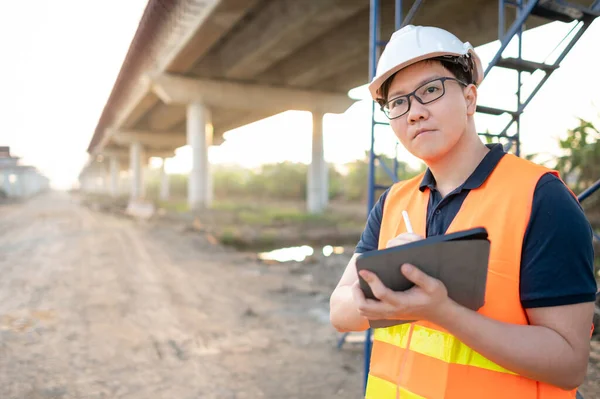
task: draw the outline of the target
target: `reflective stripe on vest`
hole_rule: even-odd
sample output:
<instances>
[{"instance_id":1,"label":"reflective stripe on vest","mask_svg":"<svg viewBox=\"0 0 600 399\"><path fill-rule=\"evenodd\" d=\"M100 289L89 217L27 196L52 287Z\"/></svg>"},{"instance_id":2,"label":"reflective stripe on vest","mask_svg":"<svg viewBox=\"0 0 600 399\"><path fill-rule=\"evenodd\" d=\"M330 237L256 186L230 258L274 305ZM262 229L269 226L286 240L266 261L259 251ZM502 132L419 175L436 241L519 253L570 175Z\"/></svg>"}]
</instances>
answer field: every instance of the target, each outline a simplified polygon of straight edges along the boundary
<instances>
[{"instance_id":1,"label":"reflective stripe on vest","mask_svg":"<svg viewBox=\"0 0 600 399\"><path fill-rule=\"evenodd\" d=\"M479 354L440 327L424 321L375 330L366 398L373 399L402 398L453 399L489 398L558 399L575 398L575 390L569 391L517 375ZM503 322L524 325L528 324L526 314L520 303L519 281L522 243L529 220L534 190L542 175L549 172L557 173L507 153L483 184L469 193L448 229L448 233L480 226L486 227L491 243L490 257L484 305L479 313ZM422 174L413 179L393 185L386 199L380 233L379 247L384 249L389 240L406 231L401 214L403 209L408 211L415 233L425 236L429 190L419 191Z\"/></svg>"}]
</instances>

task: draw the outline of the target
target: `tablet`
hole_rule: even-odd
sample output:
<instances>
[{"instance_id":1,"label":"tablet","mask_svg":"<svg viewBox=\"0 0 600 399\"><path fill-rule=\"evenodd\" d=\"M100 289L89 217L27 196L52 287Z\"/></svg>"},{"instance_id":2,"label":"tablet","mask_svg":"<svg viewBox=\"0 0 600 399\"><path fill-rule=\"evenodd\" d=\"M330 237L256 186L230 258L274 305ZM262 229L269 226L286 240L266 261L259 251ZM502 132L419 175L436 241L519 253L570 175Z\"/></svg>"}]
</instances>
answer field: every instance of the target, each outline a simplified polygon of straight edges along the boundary
<instances>
[{"instance_id":1,"label":"tablet","mask_svg":"<svg viewBox=\"0 0 600 399\"><path fill-rule=\"evenodd\" d=\"M377 257L387 253L402 251L411 248L418 248L424 246L429 246L441 242L465 240L488 240L488 231L483 227L476 227L469 229L455 232L443 235L432 236L421 240L385 249L371 251L361 254L357 259L357 263L359 259L365 259L371 257Z\"/></svg>"},{"instance_id":2,"label":"tablet","mask_svg":"<svg viewBox=\"0 0 600 399\"><path fill-rule=\"evenodd\" d=\"M479 227L450 234L430 237L419 241L385 249L367 252L357 257L356 262L357 272L361 270L368 270L376 274L385 286L395 291L403 291L411 288L415 285L401 273L400 268L403 263L411 263L429 275L442 281L447 288L449 297L466 307L477 311L484 303L490 247L490 243L486 229ZM359 283L366 298L375 299L368 284L358 275Z\"/></svg>"}]
</instances>

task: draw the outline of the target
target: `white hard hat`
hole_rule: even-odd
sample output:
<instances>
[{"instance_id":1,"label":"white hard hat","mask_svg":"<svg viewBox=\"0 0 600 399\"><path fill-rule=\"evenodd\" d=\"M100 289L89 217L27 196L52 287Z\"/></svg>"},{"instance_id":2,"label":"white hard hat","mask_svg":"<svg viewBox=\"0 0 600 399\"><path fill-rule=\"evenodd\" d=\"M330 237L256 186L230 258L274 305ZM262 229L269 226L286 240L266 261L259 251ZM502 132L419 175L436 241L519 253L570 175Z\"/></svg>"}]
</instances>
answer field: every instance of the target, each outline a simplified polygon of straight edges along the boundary
<instances>
[{"instance_id":1,"label":"white hard hat","mask_svg":"<svg viewBox=\"0 0 600 399\"><path fill-rule=\"evenodd\" d=\"M456 36L445 30L434 27L407 25L392 34L391 38L381 55L379 59L375 76L368 87L374 101L380 98L379 89L388 78L401 69L422 60L443 56L468 57L472 58L472 76L474 84L479 85L483 79L484 73L480 59L469 42L462 42Z\"/></svg>"}]
</instances>

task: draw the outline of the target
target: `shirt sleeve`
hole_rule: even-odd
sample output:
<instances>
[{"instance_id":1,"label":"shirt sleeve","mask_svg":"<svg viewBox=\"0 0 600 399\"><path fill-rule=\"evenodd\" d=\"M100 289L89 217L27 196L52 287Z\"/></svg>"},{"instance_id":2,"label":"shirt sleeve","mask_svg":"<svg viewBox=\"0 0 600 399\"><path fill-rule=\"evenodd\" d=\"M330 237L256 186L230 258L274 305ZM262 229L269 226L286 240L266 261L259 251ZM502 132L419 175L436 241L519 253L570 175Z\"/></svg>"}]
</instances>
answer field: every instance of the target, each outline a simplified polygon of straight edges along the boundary
<instances>
[{"instance_id":1,"label":"shirt sleeve","mask_svg":"<svg viewBox=\"0 0 600 399\"><path fill-rule=\"evenodd\" d=\"M380 197L370 212L364 230L358 243L355 249L355 253L363 253L379 249L378 246L384 203L389 191L388 188Z\"/></svg>"},{"instance_id":2,"label":"shirt sleeve","mask_svg":"<svg viewBox=\"0 0 600 399\"><path fill-rule=\"evenodd\" d=\"M594 301L597 289L594 273L594 257L592 228L580 205L561 180L551 174L546 174L539 181L535 189L530 219L525 235L521 263L520 293L521 303L524 308L550 307Z\"/></svg>"}]
</instances>

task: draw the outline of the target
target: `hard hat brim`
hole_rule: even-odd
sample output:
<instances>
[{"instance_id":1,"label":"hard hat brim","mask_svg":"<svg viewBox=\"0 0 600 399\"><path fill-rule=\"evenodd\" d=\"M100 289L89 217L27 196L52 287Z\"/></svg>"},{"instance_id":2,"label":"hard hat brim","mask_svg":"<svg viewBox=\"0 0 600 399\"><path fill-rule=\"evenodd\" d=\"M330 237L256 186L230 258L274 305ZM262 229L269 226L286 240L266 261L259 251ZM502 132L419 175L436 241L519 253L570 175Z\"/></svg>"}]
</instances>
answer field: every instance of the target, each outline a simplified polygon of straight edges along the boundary
<instances>
[{"instance_id":1,"label":"hard hat brim","mask_svg":"<svg viewBox=\"0 0 600 399\"><path fill-rule=\"evenodd\" d=\"M381 98L379 91L384 82L389 78L402 69L403 69L418 62L433 58L443 56L462 56L465 54L456 52L440 51L442 52L431 52L412 59L408 61L401 63L390 69L381 75L375 77L368 86L368 89L374 101L376 101ZM467 51L473 58L475 67L473 73L473 81L475 85L479 85L483 78L483 71L480 59L472 48Z\"/></svg>"}]
</instances>

